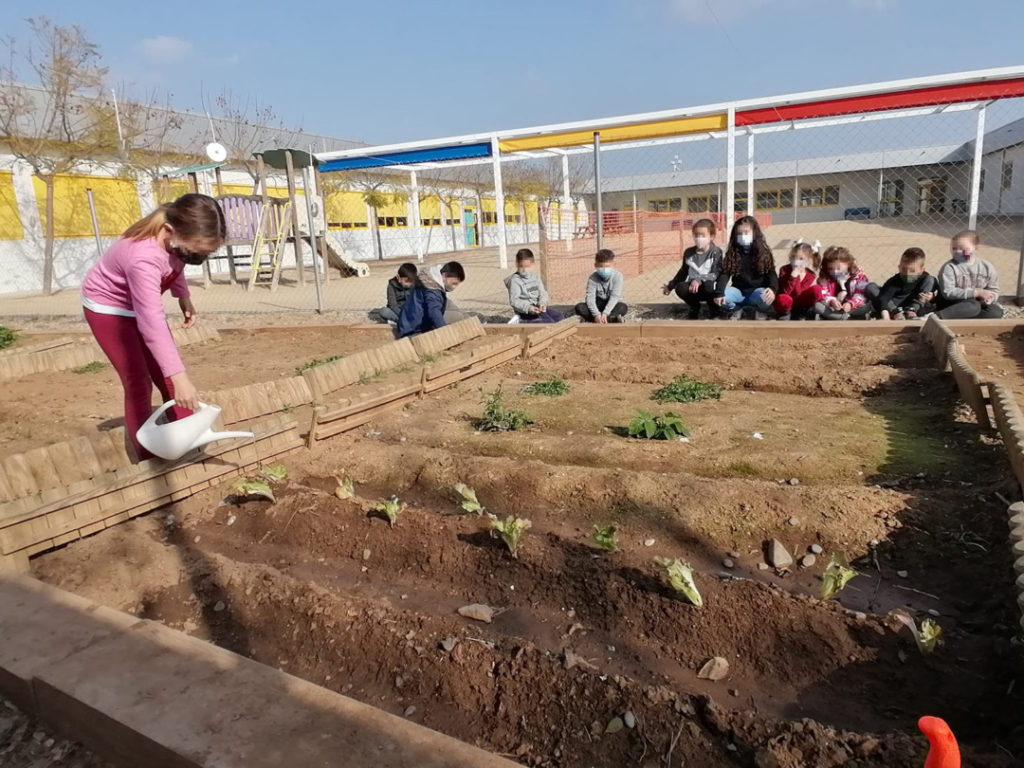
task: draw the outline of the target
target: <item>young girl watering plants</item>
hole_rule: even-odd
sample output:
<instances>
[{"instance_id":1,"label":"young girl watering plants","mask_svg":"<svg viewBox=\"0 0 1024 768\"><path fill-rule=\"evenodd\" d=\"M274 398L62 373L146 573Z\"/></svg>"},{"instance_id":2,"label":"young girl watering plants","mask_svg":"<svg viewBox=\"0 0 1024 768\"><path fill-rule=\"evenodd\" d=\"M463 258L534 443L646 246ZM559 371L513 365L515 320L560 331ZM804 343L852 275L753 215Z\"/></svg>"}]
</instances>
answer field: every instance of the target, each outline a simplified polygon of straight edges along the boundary
<instances>
[{"instance_id":1,"label":"young girl watering plants","mask_svg":"<svg viewBox=\"0 0 1024 768\"><path fill-rule=\"evenodd\" d=\"M201 194L186 194L130 226L89 271L82 285L83 313L98 343L120 377L124 392L126 430L140 460L153 456L138 444L136 433L151 412L153 383L157 386L165 401L174 399L173 419L185 417L198 407L199 392L187 374L168 327L161 297L168 288L179 301L186 329L197 321L184 273L185 265L200 265L221 246L226 236L226 223L216 200Z\"/></svg>"}]
</instances>

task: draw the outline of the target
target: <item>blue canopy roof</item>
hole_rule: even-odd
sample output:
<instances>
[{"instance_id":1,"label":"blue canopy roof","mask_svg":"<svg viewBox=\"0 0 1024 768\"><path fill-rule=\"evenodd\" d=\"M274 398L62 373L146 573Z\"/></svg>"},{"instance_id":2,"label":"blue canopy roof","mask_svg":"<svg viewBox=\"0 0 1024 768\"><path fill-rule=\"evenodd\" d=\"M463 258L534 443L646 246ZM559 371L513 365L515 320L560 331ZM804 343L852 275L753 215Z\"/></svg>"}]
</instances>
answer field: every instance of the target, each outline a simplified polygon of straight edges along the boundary
<instances>
[{"instance_id":1,"label":"blue canopy roof","mask_svg":"<svg viewBox=\"0 0 1024 768\"><path fill-rule=\"evenodd\" d=\"M349 158L341 158L324 162L319 166L320 172L327 172L420 163L491 157L491 142L481 143L455 145L403 151Z\"/></svg>"}]
</instances>

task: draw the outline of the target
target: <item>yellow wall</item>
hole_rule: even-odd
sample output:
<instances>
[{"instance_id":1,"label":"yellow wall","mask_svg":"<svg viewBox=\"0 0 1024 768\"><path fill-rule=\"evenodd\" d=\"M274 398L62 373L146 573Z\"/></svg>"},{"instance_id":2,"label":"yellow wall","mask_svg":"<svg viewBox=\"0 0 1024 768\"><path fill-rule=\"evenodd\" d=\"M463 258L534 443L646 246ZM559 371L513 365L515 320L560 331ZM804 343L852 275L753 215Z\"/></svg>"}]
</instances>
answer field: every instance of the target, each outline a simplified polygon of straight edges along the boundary
<instances>
[{"instance_id":1,"label":"yellow wall","mask_svg":"<svg viewBox=\"0 0 1024 768\"><path fill-rule=\"evenodd\" d=\"M24 236L24 231L21 222L13 185L12 173L8 171L0 171L0 240L21 240Z\"/></svg>"},{"instance_id":2,"label":"yellow wall","mask_svg":"<svg viewBox=\"0 0 1024 768\"><path fill-rule=\"evenodd\" d=\"M421 219L439 219L441 207L439 197L435 196L420 197L420 215Z\"/></svg>"},{"instance_id":3,"label":"yellow wall","mask_svg":"<svg viewBox=\"0 0 1024 768\"><path fill-rule=\"evenodd\" d=\"M116 237L141 217L136 184L133 179L68 175L57 175L54 184L54 218L55 236L61 238L78 238L91 237L94 233L86 190L92 188L100 234L109 237ZM46 225L46 186L37 178L33 176L33 184L44 233Z\"/></svg>"},{"instance_id":4,"label":"yellow wall","mask_svg":"<svg viewBox=\"0 0 1024 768\"><path fill-rule=\"evenodd\" d=\"M325 203L327 221L332 229L347 228L364 228L368 226L367 210L362 192L337 190L328 194Z\"/></svg>"},{"instance_id":5,"label":"yellow wall","mask_svg":"<svg viewBox=\"0 0 1024 768\"><path fill-rule=\"evenodd\" d=\"M173 201L190 191L190 185L187 181L183 181L174 179L162 179L152 182L154 201L159 205Z\"/></svg>"},{"instance_id":6,"label":"yellow wall","mask_svg":"<svg viewBox=\"0 0 1024 768\"><path fill-rule=\"evenodd\" d=\"M534 224L538 223L539 215L538 203L534 201L526 201L525 205L526 211L526 220L528 224Z\"/></svg>"},{"instance_id":7,"label":"yellow wall","mask_svg":"<svg viewBox=\"0 0 1024 768\"><path fill-rule=\"evenodd\" d=\"M407 200L407 196L403 194L392 194L386 196L388 200L386 204L378 209L378 217L384 217L388 216L397 217L408 217Z\"/></svg>"}]
</instances>

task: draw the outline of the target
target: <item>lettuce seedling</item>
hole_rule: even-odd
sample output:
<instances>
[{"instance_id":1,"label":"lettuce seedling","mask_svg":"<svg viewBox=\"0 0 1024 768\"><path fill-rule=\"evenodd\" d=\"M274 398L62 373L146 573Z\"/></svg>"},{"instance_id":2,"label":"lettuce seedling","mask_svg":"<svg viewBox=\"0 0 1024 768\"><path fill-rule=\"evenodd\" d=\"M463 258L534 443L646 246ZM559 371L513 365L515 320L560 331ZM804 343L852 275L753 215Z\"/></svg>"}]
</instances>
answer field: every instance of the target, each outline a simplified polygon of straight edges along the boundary
<instances>
[{"instance_id":1,"label":"lettuce seedling","mask_svg":"<svg viewBox=\"0 0 1024 768\"><path fill-rule=\"evenodd\" d=\"M496 518L492 518L492 528L497 531L509 550L513 558L517 558L517 553L520 539L524 532L530 528L532 524L530 520L511 516L509 516L504 522Z\"/></svg>"},{"instance_id":2,"label":"lettuce seedling","mask_svg":"<svg viewBox=\"0 0 1024 768\"><path fill-rule=\"evenodd\" d=\"M281 464L275 464L262 467L259 474L263 478L269 482L275 484L284 480L287 476L287 470L285 466Z\"/></svg>"},{"instance_id":3,"label":"lettuce seedling","mask_svg":"<svg viewBox=\"0 0 1024 768\"><path fill-rule=\"evenodd\" d=\"M913 618L908 614L899 610L894 610L891 615L912 632L919 651L923 656L934 652L937 646L943 644L942 630L940 626L930 618L923 619L919 630Z\"/></svg>"},{"instance_id":4,"label":"lettuce seedling","mask_svg":"<svg viewBox=\"0 0 1024 768\"><path fill-rule=\"evenodd\" d=\"M822 586L820 595L822 600L830 599L840 592L852 578L859 574L849 567L843 552L834 552L831 556L823 576Z\"/></svg>"},{"instance_id":5,"label":"lettuce seedling","mask_svg":"<svg viewBox=\"0 0 1024 768\"><path fill-rule=\"evenodd\" d=\"M337 484L334 492L337 499L345 500L354 498L355 494L353 481L349 476L339 477L336 476Z\"/></svg>"},{"instance_id":6,"label":"lettuce seedling","mask_svg":"<svg viewBox=\"0 0 1024 768\"><path fill-rule=\"evenodd\" d=\"M654 560L665 569L668 582L672 589L686 597L689 601L697 607L702 607L703 601L694 580L692 567L683 560L676 558L671 559L658 557Z\"/></svg>"},{"instance_id":7,"label":"lettuce seedling","mask_svg":"<svg viewBox=\"0 0 1024 768\"><path fill-rule=\"evenodd\" d=\"M483 416L476 421L476 429L480 431L495 432L516 431L534 423L525 411L506 408L504 404L504 396L500 387L489 395L487 399Z\"/></svg>"},{"instance_id":8,"label":"lettuce seedling","mask_svg":"<svg viewBox=\"0 0 1024 768\"><path fill-rule=\"evenodd\" d=\"M463 510L469 513L474 513L478 515L483 515L485 511L485 507L479 503L475 490L462 482L455 484L454 489L461 497L461 501L460 505Z\"/></svg>"},{"instance_id":9,"label":"lettuce seedling","mask_svg":"<svg viewBox=\"0 0 1024 768\"><path fill-rule=\"evenodd\" d=\"M268 484L262 480L245 477L239 477L232 484L230 488L231 495L237 498L243 499L251 497L262 497L274 502L276 500L272 490Z\"/></svg>"},{"instance_id":10,"label":"lettuce seedling","mask_svg":"<svg viewBox=\"0 0 1024 768\"><path fill-rule=\"evenodd\" d=\"M391 499L381 502L376 505L375 510L383 515L389 522L391 528L393 528L398 517L405 510L405 505L399 502L398 496L392 496Z\"/></svg>"},{"instance_id":11,"label":"lettuce seedling","mask_svg":"<svg viewBox=\"0 0 1024 768\"><path fill-rule=\"evenodd\" d=\"M612 524L603 526L595 525L593 537L595 542L604 549L610 552L616 552L618 549L617 529L615 525Z\"/></svg>"},{"instance_id":12,"label":"lettuce seedling","mask_svg":"<svg viewBox=\"0 0 1024 768\"><path fill-rule=\"evenodd\" d=\"M721 399L722 387L716 384L702 382L685 375L678 375L669 384L655 392L651 398L659 402L691 402L709 399Z\"/></svg>"},{"instance_id":13,"label":"lettuce seedling","mask_svg":"<svg viewBox=\"0 0 1024 768\"><path fill-rule=\"evenodd\" d=\"M545 381L540 381L526 386L521 389L522 393L533 395L555 397L564 395L568 393L570 388L568 384L562 379L553 379Z\"/></svg>"}]
</instances>

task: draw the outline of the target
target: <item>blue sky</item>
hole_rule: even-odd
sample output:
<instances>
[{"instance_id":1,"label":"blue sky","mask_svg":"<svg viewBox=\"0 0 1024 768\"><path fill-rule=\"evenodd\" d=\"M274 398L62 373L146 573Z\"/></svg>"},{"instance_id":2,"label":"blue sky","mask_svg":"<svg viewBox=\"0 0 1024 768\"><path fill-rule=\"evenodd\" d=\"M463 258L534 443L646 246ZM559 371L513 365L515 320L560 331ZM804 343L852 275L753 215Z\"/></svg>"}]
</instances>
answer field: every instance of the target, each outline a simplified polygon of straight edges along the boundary
<instances>
[{"instance_id":1,"label":"blue sky","mask_svg":"<svg viewBox=\"0 0 1024 768\"><path fill-rule=\"evenodd\" d=\"M199 109L203 92L209 97L229 88L237 98L258 97L291 126L376 143L599 117L929 74L1019 64L1024 20L1019 0L693 0L624 0L487 2L307 0L301 4L251 0L247 3L181 1L164 3L7 0L0 5L0 31L24 37L24 16L47 14L62 24L79 23L101 47L113 80L139 93L168 90L175 106Z\"/></svg>"}]
</instances>

